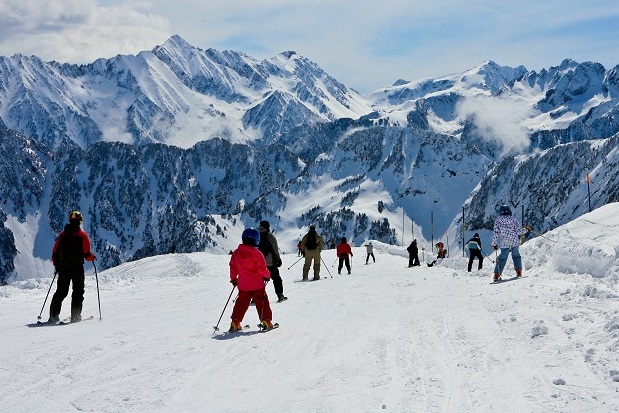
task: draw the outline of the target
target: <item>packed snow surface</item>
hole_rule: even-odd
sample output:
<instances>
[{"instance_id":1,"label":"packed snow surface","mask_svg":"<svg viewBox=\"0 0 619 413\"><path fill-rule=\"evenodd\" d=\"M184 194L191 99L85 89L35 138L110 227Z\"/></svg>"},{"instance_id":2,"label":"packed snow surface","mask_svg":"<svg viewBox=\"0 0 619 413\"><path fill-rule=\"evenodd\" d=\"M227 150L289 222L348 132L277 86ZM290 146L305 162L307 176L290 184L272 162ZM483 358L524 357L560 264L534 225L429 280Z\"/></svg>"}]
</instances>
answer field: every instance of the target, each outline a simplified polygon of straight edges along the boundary
<instances>
[{"instance_id":1,"label":"packed snow surface","mask_svg":"<svg viewBox=\"0 0 619 413\"><path fill-rule=\"evenodd\" d=\"M274 318L282 327L266 333L258 333L256 308L250 307L243 322L252 328L237 334L226 334L233 301L223 310L229 296L236 297L228 280L228 256L203 253L162 255L124 264L98 274L101 308L100 320L94 269L88 264L84 316L93 315L95 320L61 326L28 327L36 321L53 278L35 278L0 287L0 380L5 388L0 394L0 411L5 412L512 412L619 412L619 204L610 204L522 245L526 277L491 285L493 252L485 261L482 271L466 272L467 259L456 255L431 268L424 264L432 258L426 249L421 267L408 268L405 248L376 244L376 263L365 264L365 247L354 247L352 275L336 273L334 250L323 251L322 281L300 283L302 264L296 254L284 254L281 270L288 302L272 303ZM68 317L70 296L65 300L61 317ZM513 268L509 262L503 278L510 280ZM273 285L266 287L273 302ZM49 298L42 316L47 318Z\"/></svg>"}]
</instances>

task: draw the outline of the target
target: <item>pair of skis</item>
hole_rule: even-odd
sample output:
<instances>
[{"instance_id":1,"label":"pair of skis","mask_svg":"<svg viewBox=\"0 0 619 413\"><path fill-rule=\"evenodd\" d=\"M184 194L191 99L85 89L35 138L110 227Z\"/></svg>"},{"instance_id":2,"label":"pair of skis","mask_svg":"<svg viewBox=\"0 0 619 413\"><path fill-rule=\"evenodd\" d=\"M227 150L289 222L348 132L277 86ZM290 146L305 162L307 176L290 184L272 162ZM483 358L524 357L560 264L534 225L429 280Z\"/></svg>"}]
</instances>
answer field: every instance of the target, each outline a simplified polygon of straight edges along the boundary
<instances>
[{"instance_id":1,"label":"pair of skis","mask_svg":"<svg viewBox=\"0 0 619 413\"><path fill-rule=\"evenodd\" d=\"M90 316L77 321L73 321L69 318L64 319L60 321L40 321L40 320L35 323L29 324L28 326L30 327L47 326L56 326L74 324L84 321L90 320L94 320L94 316Z\"/></svg>"}]
</instances>

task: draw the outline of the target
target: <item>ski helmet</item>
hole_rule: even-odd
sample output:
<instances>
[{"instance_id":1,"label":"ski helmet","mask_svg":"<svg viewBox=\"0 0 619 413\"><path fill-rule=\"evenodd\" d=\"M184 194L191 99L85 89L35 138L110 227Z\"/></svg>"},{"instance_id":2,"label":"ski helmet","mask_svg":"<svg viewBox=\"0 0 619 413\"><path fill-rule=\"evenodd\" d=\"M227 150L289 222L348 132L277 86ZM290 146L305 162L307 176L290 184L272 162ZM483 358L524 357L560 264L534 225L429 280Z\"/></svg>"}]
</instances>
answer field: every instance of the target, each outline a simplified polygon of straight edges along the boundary
<instances>
[{"instance_id":1,"label":"ski helmet","mask_svg":"<svg viewBox=\"0 0 619 413\"><path fill-rule=\"evenodd\" d=\"M77 220L77 221L81 222L83 219L82 213L76 210L74 211L72 211L69 215L69 221Z\"/></svg>"},{"instance_id":2,"label":"ski helmet","mask_svg":"<svg viewBox=\"0 0 619 413\"><path fill-rule=\"evenodd\" d=\"M512 215L512 212L508 205L501 205L500 209L499 210L500 215Z\"/></svg>"},{"instance_id":3,"label":"ski helmet","mask_svg":"<svg viewBox=\"0 0 619 413\"><path fill-rule=\"evenodd\" d=\"M255 246L258 246L260 241L260 235L259 231L254 228L247 228L243 231L242 235L242 239L243 241L247 240L245 239L252 240Z\"/></svg>"}]
</instances>

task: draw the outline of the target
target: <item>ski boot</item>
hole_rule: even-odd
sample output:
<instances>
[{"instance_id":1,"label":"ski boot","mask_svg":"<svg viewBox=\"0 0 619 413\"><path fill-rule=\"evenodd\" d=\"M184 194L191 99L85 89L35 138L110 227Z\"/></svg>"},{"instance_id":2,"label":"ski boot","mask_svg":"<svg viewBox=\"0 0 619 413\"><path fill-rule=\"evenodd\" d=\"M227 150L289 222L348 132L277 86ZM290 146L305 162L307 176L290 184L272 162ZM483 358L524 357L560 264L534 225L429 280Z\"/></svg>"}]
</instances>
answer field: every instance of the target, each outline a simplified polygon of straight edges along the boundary
<instances>
[{"instance_id":1,"label":"ski boot","mask_svg":"<svg viewBox=\"0 0 619 413\"><path fill-rule=\"evenodd\" d=\"M241 331L243 327L242 327L241 323L237 323L233 321L232 320L230 327L229 332L232 332Z\"/></svg>"},{"instance_id":2,"label":"ski boot","mask_svg":"<svg viewBox=\"0 0 619 413\"><path fill-rule=\"evenodd\" d=\"M261 330L266 331L273 329L274 327L272 322L267 320L263 320L260 324L259 326Z\"/></svg>"}]
</instances>

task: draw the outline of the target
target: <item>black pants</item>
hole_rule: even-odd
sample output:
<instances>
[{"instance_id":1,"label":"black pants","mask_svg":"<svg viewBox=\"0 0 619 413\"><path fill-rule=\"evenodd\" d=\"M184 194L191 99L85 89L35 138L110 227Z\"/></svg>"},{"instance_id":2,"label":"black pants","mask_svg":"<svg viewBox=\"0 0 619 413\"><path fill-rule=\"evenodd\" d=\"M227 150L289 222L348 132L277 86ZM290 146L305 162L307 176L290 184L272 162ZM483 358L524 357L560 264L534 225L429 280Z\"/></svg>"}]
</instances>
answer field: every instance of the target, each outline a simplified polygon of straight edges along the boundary
<instances>
[{"instance_id":1,"label":"black pants","mask_svg":"<svg viewBox=\"0 0 619 413\"><path fill-rule=\"evenodd\" d=\"M369 258L372 257L374 263L375 261L376 263L375 257L373 253L372 251L372 253L368 253L366 259L366 265L369 261Z\"/></svg>"},{"instance_id":2,"label":"black pants","mask_svg":"<svg viewBox=\"0 0 619 413\"><path fill-rule=\"evenodd\" d=\"M82 306L84 298L84 290L85 274L83 265L70 269L58 269L57 288L53 296L50 306L50 318L58 318L61 311L62 303L68 294L70 285L72 282L71 313L71 317L73 318L81 316Z\"/></svg>"},{"instance_id":3,"label":"black pants","mask_svg":"<svg viewBox=\"0 0 619 413\"><path fill-rule=\"evenodd\" d=\"M478 270L482 270L483 260L483 256L481 250L475 249L469 249L470 257L469 256L468 268L469 273L472 269L472 265L474 260L477 256L479 262L478 265Z\"/></svg>"},{"instance_id":4,"label":"black pants","mask_svg":"<svg viewBox=\"0 0 619 413\"><path fill-rule=\"evenodd\" d=\"M418 254L409 254L409 267L415 266L419 266L420 264L419 257L418 259Z\"/></svg>"},{"instance_id":5,"label":"black pants","mask_svg":"<svg viewBox=\"0 0 619 413\"><path fill-rule=\"evenodd\" d=\"M340 274L343 267L345 265L347 269L349 274L351 273L351 269L350 262L348 254L343 254L339 256L338 274Z\"/></svg>"},{"instance_id":6,"label":"black pants","mask_svg":"<svg viewBox=\"0 0 619 413\"><path fill-rule=\"evenodd\" d=\"M279 270L277 266L266 266L269 271L271 275L271 279L273 283L275 290L277 296L283 295L283 282L279 272Z\"/></svg>"}]
</instances>

